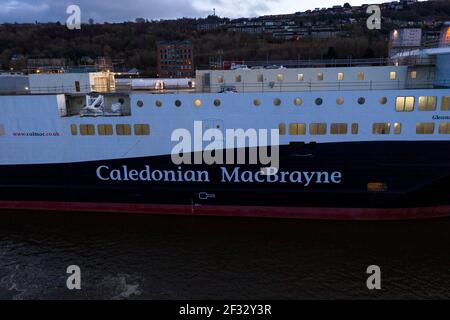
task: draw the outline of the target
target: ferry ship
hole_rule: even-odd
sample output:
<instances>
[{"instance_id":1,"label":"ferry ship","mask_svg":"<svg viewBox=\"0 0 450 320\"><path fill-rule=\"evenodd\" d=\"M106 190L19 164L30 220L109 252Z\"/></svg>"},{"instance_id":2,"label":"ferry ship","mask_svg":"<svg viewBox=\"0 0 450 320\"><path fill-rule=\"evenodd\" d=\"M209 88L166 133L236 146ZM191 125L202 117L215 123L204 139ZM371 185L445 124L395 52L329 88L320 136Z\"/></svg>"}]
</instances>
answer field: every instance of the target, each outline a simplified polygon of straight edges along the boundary
<instances>
[{"instance_id":1,"label":"ferry ship","mask_svg":"<svg viewBox=\"0 0 450 320\"><path fill-rule=\"evenodd\" d=\"M394 46L405 30L393 31L390 58L369 60L299 62L296 67L240 67L233 70L198 70L195 81L184 81L185 88L165 88L160 82L154 91L118 90L112 74L37 74L29 76L29 85L21 92L0 95L0 210L14 210L157 214L358 220L434 218L450 215L450 59L450 28L445 25L439 45L428 47ZM181 128L193 132L196 124L203 130L213 129L224 133L229 129L275 130L279 135L279 142L268 149L278 148L280 166L270 173L262 172L263 163L229 164L173 163L173 133ZM249 142L231 151L250 153L257 146ZM205 152L207 143L190 150L193 155Z\"/></svg>"}]
</instances>

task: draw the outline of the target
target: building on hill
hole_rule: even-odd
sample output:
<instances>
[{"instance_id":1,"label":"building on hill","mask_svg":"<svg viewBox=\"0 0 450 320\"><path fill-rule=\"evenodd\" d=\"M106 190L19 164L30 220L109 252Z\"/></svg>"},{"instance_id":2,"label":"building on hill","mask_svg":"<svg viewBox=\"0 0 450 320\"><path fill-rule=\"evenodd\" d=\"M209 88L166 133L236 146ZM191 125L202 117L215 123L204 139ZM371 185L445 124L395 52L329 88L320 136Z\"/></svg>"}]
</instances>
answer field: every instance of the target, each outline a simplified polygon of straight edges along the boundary
<instances>
[{"instance_id":1,"label":"building on hill","mask_svg":"<svg viewBox=\"0 0 450 320\"><path fill-rule=\"evenodd\" d=\"M157 70L159 78L189 78L195 76L194 63L194 51L193 44L189 41L162 41L157 43Z\"/></svg>"}]
</instances>

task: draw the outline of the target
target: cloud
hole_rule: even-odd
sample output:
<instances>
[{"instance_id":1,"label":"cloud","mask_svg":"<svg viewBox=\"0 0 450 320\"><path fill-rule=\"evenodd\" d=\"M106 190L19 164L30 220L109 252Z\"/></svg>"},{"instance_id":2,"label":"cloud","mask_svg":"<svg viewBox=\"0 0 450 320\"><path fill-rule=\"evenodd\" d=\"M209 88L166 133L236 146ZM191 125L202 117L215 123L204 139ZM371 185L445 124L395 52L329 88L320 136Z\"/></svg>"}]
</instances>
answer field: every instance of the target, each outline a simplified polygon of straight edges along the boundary
<instances>
[{"instance_id":1,"label":"cloud","mask_svg":"<svg viewBox=\"0 0 450 320\"><path fill-rule=\"evenodd\" d=\"M75 4L81 7L82 20L86 21L91 18L98 22L119 22L133 20L139 17L151 19L155 19L187 17L192 17L206 15L206 12L199 8L194 7L191 0L124 0L71 0L73 1L61 0L0 0L0 22L31 22L38 21L42 22L53 21L64 21L67 19L66 8L70 5Z\"/></svg>"},{"instance_id":2,"label":"cloud","mask_svg":"<svg viewBox=\"0 0 450 320\"><path fill-rule=\"evenodd\" d=\"M326 7L336 4L343 4L346 0L318 0L314 1L284 0L0 0L0 22L31 22L38 21L42 22L57 21L63 22L67 20L66 8L70 5L75 4L81 6L82 20L86 21L91 18L98 22L120 22L133 20L137 18L156 19L165 19L187 17L203 17L212 14L214 7L218 15L234 18L241 17L249 17L270 14L291 13L317 7ZM362 0L355 0L350 3L356 5L368 1ZM382 0L372 0L372 2L382 2Z\"/></svg>"}]
</instances>

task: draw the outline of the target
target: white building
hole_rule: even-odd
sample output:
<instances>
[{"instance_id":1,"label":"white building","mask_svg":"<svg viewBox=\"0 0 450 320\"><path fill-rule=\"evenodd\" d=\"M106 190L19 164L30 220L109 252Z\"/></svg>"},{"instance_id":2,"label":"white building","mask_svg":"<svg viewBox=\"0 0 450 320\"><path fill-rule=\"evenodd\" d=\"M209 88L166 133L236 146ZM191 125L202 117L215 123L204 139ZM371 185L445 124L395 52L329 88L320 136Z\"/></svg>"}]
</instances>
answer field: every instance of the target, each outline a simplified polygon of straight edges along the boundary
<instances>
[{"instance_id":1,"label":"white building","mask_svg":"<svg viewBox=\"0 0 450 320\"><path fill-rule=\"evenodd\" d=\"M33 74L29 75L30 93L35 94L62 93L79 93L100 92L110 92L115 91L115 86L114 73L106 72L98 72L96 73L69 73L47 74Z\"/></svg>"}]
</instances>

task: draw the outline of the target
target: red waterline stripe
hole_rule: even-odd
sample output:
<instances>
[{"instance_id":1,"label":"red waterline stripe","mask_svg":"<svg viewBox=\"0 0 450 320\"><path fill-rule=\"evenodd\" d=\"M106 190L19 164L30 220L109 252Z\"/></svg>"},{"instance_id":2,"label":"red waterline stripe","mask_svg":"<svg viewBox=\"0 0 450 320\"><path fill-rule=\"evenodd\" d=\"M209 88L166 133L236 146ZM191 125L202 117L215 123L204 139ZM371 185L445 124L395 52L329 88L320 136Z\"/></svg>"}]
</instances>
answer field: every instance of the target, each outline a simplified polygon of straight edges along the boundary
<instances>
[{"instance_id":1,"label":"red waterline stripe","mask_svg":"<svg viewBox=\"0 0 450 320\"><path fill-rule=\"evenodd\" d=\"M116 203L94 203L72 202L26 201L0 201L0 209L32 211L77 212L120 213L149 214L189 215L208 216L239 217L293 218L298 219L321 220L402 220L446 217L450 217L450 206L442 206L418 208L319 208L297 207L274 207L252 206L198 205L138 204Z\"/></svg>"}]
</instances>

